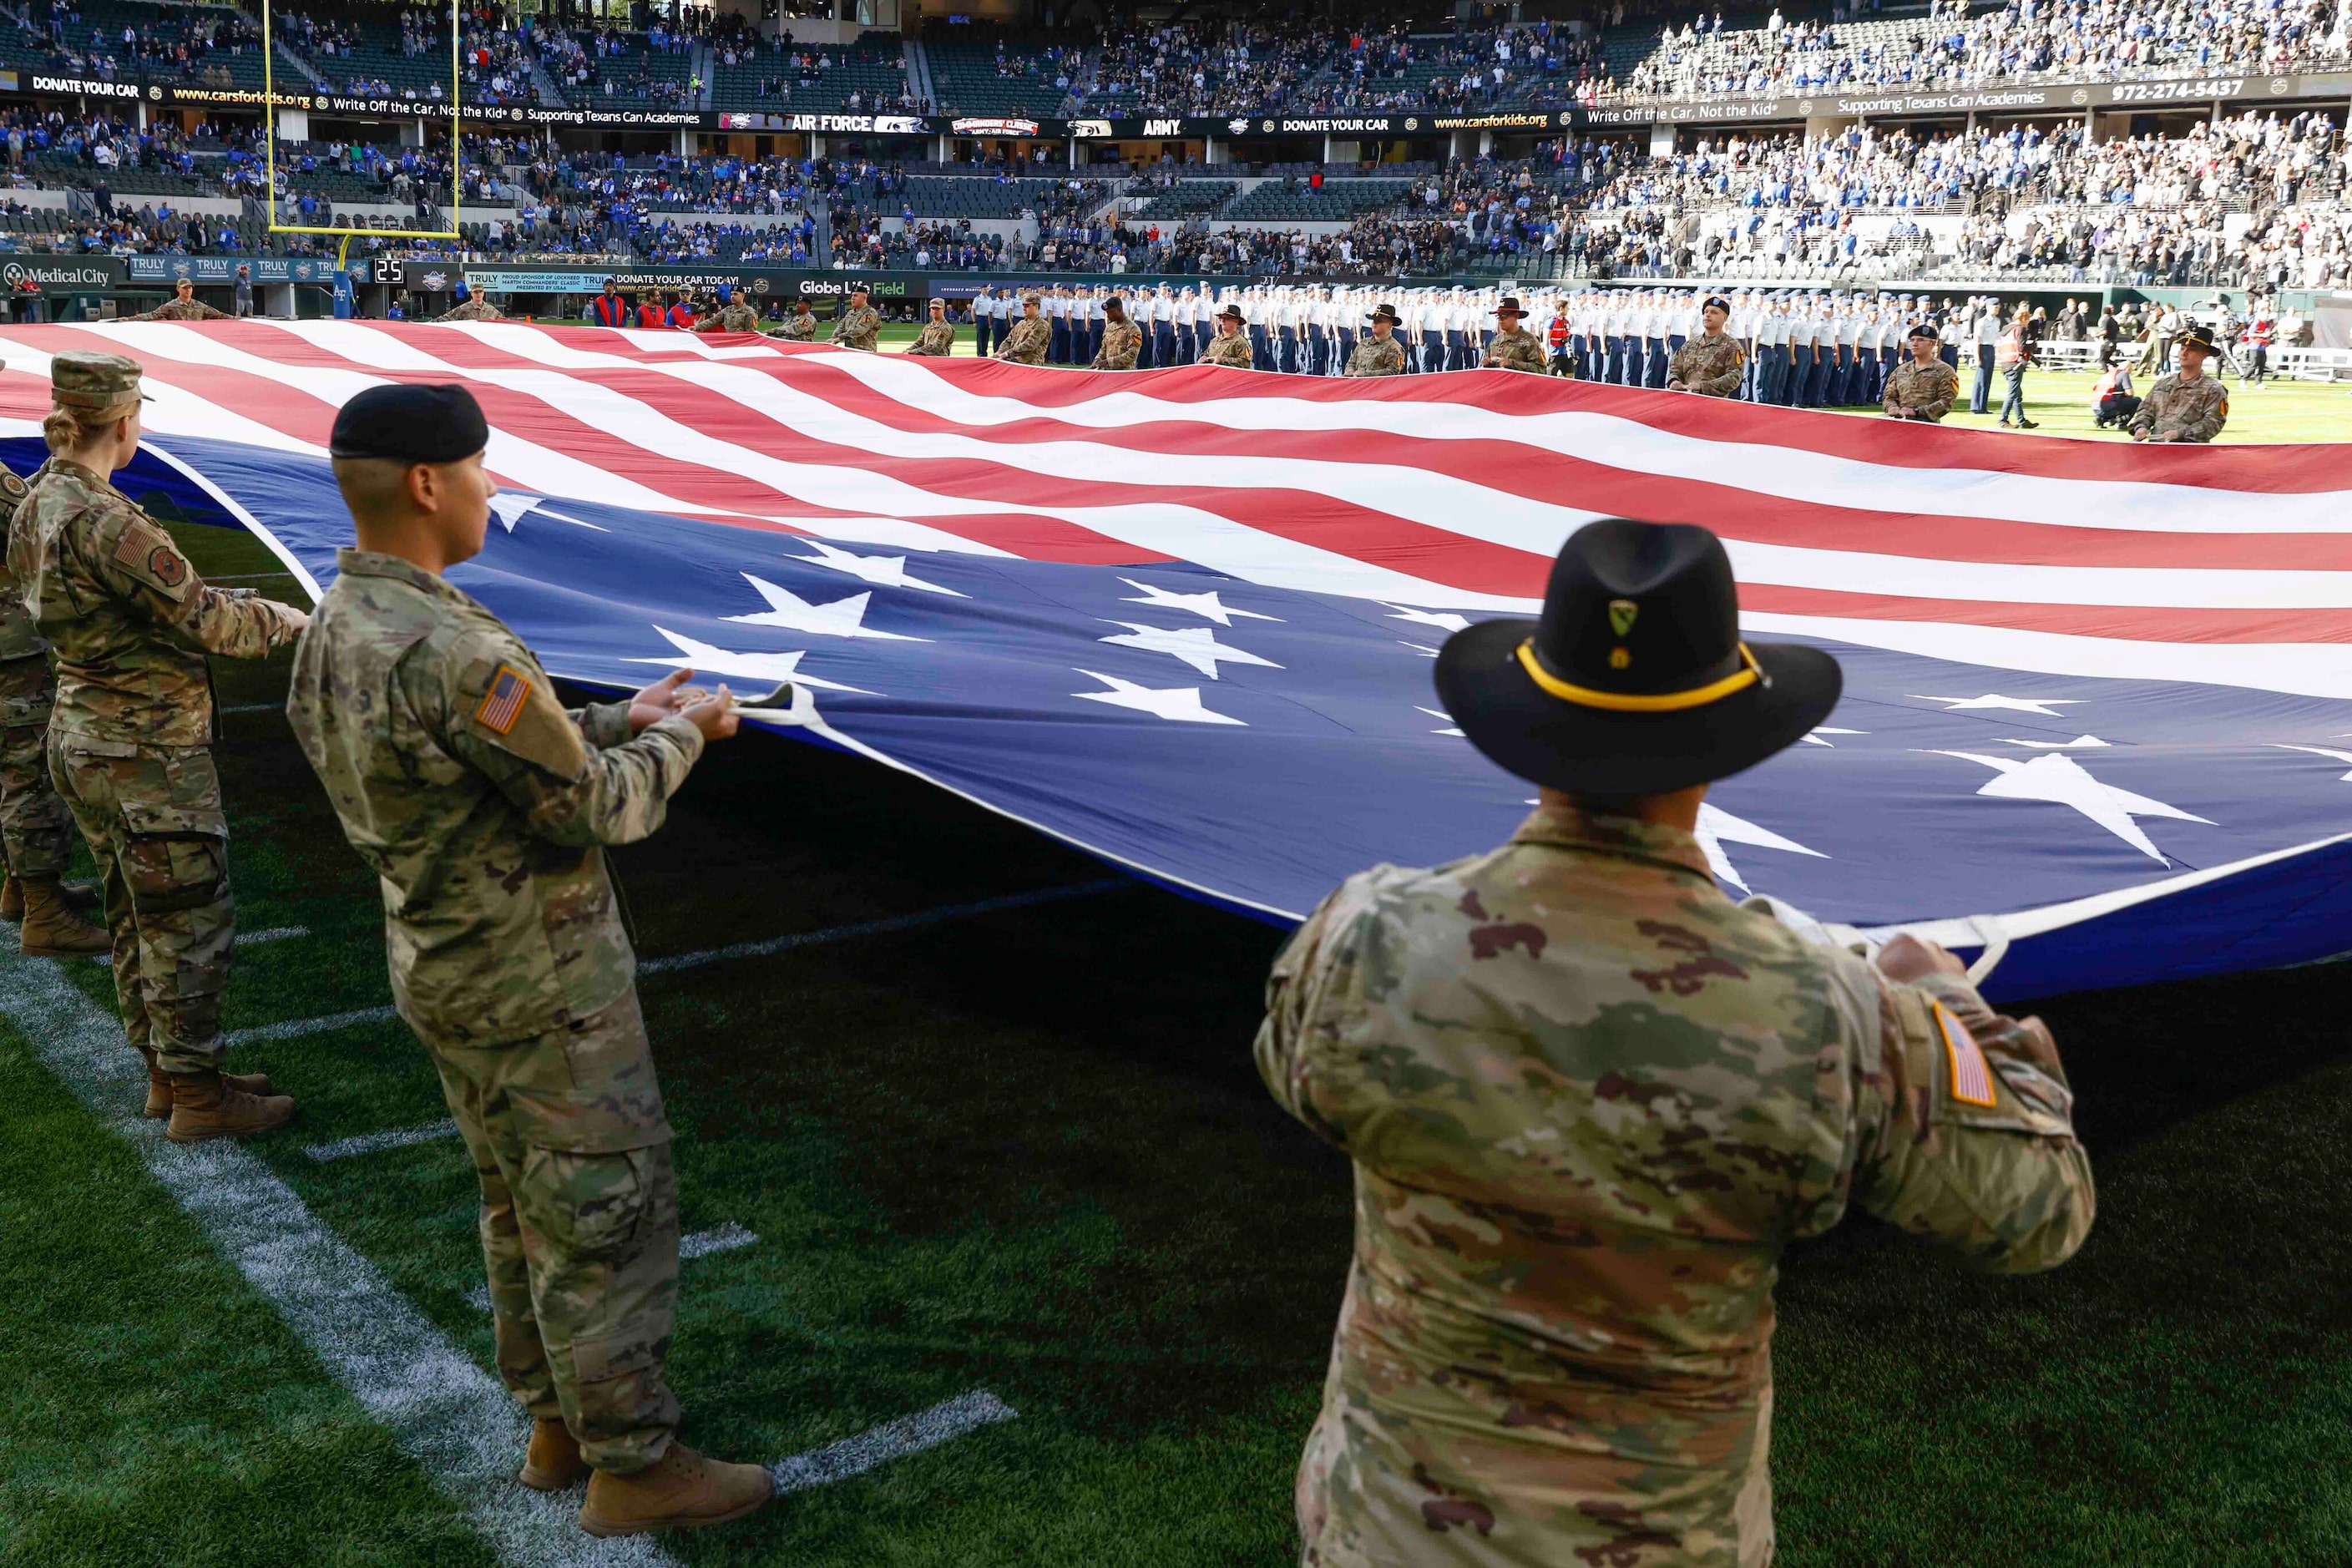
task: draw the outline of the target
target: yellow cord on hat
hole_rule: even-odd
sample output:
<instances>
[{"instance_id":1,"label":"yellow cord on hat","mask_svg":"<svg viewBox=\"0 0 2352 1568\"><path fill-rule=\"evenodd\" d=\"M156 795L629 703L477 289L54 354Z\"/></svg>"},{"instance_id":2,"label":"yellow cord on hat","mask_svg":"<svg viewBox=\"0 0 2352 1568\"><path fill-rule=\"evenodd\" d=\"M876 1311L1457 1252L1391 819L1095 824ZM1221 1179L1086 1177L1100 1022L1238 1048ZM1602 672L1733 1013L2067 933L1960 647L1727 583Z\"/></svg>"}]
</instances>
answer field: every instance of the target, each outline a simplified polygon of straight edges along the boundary
<instances>
[{"instance_id":1,"label":"yellow cord on hat","mask_svg":"<svg viewBox=\"0 0 2352 1568\"><path fill-rule=\"evenodd\" d=\"M1765 679L1761 668L1744 641L1738 647L1745 667L1727 677L1684 691L1652 694L1622 694L1593 689L1565 682L1543 668L1530 637L1516 648L1518 661L1540 689L1558 699L1582 706L1616 711L1650 712L1684 710L1710 703Z\"/></svg>"}]
</instances>

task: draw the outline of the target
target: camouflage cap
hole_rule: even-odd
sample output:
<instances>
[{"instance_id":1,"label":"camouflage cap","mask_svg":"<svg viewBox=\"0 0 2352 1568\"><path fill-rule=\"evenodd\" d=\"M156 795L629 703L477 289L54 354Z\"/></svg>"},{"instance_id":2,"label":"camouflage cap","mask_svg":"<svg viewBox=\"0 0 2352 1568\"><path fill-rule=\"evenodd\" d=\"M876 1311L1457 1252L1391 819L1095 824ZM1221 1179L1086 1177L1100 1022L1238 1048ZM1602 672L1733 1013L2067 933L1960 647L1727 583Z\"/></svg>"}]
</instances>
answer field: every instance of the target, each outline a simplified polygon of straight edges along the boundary
<instances>
[{"instance_id":1,"label":"camouflage cap","mask_svg":"<svg viewBox=\"0 0 2352 1568\"><path fill-rule=\"evenodd\" d=\"M132 401L152 401L141 391L142 367L127 357L89 352L69 352L58 354L52 359L52 399L57 405L74 409L104 410Z\"/></svg>"}]
</instances>

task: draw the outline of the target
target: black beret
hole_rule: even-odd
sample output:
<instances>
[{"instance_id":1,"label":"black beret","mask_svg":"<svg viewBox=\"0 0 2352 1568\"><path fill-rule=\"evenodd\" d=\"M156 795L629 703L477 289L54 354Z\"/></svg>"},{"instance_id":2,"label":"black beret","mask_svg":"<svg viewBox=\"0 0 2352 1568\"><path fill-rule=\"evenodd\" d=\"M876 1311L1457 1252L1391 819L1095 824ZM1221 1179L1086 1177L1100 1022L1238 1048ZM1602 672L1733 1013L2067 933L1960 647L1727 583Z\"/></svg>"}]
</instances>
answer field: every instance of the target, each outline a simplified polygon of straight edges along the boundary
<instances>
[{"instance_id":1,"label":"black beret","mask_svg":"<svg viewBox=\"0 0 2352 1568\"><path fill-rule=\"evenodd\" d=\"M1731 313L1732 308L1728 300L1721 296L1708 296L1703 302L1702 308L1719 308L1727 314Z\"/></svg>"},{"instance_id":2,"label":"black beret","mask_svg":"<svg viewBox=\"0 0 2352 1568\"><path fill-rule=\"evenodd\" d=\"M331 453L334 458L388 458L404 462L436 464L457 461L485 450L488 432L486 419L473 395L461 385L387 384L366 389L344 404L337 415L331 436Z\"/></svg>"}]
</instances>

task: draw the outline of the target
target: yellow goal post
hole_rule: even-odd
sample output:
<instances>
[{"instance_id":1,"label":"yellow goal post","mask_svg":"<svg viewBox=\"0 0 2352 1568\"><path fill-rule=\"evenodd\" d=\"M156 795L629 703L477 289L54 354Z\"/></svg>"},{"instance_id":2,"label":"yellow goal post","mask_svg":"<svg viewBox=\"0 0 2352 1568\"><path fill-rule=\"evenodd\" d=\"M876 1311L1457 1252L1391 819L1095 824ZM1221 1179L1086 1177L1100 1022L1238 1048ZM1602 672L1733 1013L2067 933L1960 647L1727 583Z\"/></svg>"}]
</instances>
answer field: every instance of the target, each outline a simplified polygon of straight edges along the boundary
<instances>
[{"instance_id":1,"label":"yellow goal post","mask_svg":"<svg viewBox=\"0 0 2352 1568\"><path fill-rule=\"evenodd\" d=\"M361 237L461 240L462 147L461 68L460 57L462 21L458 0L450 0L448 13L451 26L449 122L452 183L447 230L401 229L283 224L278 221L279 205L275 175L275 144L278 139L277 100L274 85L274 43L270 0L261 0L260 12L263 29L265 80L264 107L265 156L269 233L341 236L346 239Z\"/></svg>"}]
</instances>

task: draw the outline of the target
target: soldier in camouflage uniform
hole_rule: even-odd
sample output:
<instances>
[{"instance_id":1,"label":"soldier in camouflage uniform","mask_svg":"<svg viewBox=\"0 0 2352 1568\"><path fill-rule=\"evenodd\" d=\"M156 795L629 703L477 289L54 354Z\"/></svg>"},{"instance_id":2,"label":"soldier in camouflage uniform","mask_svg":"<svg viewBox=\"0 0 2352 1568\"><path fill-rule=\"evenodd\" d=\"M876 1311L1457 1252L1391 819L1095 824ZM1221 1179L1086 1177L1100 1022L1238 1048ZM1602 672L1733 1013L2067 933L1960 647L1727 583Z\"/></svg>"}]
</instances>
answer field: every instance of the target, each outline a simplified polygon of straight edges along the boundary
<instances>
[{"instance_id":1,"label":"soldier in camouflage uniform","mask_svg":"<svg viewBox=\"0 0 2352 1568\"><path fill-rule=\"evenodd\" d=\"M1305 1563L1321 1567L1763 1568L1774 1549L1768 1461L1773 1283L1787 1243L1830 1229L1855 1205L1996 1273L2047 1269L2073 1255L2094 1219L2094 1188L2056 1049L2043 1026L1997 1016L1944 950L1903 936L1869 963L1723 895L1694 830L1706 785L1799 740L1834 706L1840 673L1823 651L1740 642L1728 560L1706 530L1606 521L1581 529L1560 552L1540 621L1489 620L1449 638L1435 672L1443 706L1487 756L1543 786L1538 807L1502 848L1430 870L1381 866L1349 879L1310 917L1275 963L1256 1062L1278 1100L1355 1162L1356 1247L1318 1420L1296 1488Z\"/></svg>"},{"instance_id":2,"label":"soldier in camouflage uniform","mask_svg":"<svg viewBox=\"0 0 2352 1568\"><path fill-rule=\"evenodd\" d=\"M2216 346L2206 327L2191 324L2173 342L2179 354L2180 369L2158 379L2128 426L2134 441L2209 443L2223 430L2229 412L2228 395L2219 378L2205 374L2204 366Z\"/></svg>"},{"instance_id":3,"label":"soldier in camouflage uniform","mask_svg":"<svg viewBox=\"0 0 2352 1568\"><path fill-rule=\"evenodd\" d=\"M1692 392L1709 396L1727 397L1736 394L1745 375L1746 353L1738 341L1727 335L1724 329L1731 313L1728 300L1719 296L1707 299L1702 307L1702 334L1687 341L1673 356L1668 366L1667 389Z\"/></svg>"},{"instance_id":4,"label":"soldier in camouflage uniform","mask_svg":"<svg viewBox=\"0 0 2352 1568\"><path fill-rule=\"evenodd\" d=\"M817 322L808 300L803 298L794 300L792 313L780 329L777 335L786 341L800 342L814 342Z\"/></svg>"},{"instance_id":5,"label":"soldier in camouflage uniform","mask_svg":"<svg viewBox=\"0 0 2352 1568\"><path fill-rule=\"evenodd\" d=\"M152 310L124 319L136 321L173 321L230 319L228 314L194 300L193 280L182 279L175 282L175 298Z\"/></svg>"},{"instance_id":6,"label":"soldier in camouflage uniform","mask_svg":"<svg viewBox=\"0 0 2352 1568\"><path fill-rule=\"evenodd\" d=\"M1090 363L1089 369L1122 371L1134 369L1141 348L1142 335L1139 328L1128 319L1124 300L1113 295L1101 303L1105 318L1101 346Z\"/></svg>"},{"instance_id":7,"label":"soldier in camouflage uniform","mask_svg":"<svg viewBox=\"0 0 2352 1568\"><path fill-rule=\"evenodd\" d=\"M951 354L956 331L946 316L946 300L940 298L932 298L929 303L929 319L914 343L905 351L908 354L922 357L948 357Z\"/></svg>"},{"instance_id":8,"label":"soldier in camouflage uniform","mask_svg":"<svg viewBox=\"0 0 2352 1568\"><path fill-rule=\"evenodd\" d=\"M1923 322L1911 326L1906 340L1912 357L1897 368L1885 384L1883 405L1887 416L1922 422L1940 422L1957 398L1958 384L1958 372L1940 359L1940 340L1935 326Z\"/></svg>"},{"instance_id":9,"label":"soldier in camouflage uniform","mask_svg":"<svg viewBox=\"0 0 2352 1568\"><path fill-rule=\"evenodd\" d=\"M1249 369L1254 367L1254 348L1243 329L1245 324L1244 315L1236 305L1227 304L1216 318L1216 334L1202 355L1201 363L1225 367Z\"/></svg>"},{"instance_id":10,"label":"soldier in camouflage uniform","mask_svg":"<svg viewBox=\"0 0 2352 1568\"><path fill-rule=\"evenodd\" d=\"M1051 324L1040 314L1041 302L1037 294L1029 293L1022 296L1023 315L1005 334L993 353L993 357L1004 362L1033 365L1044 365L1052 342Z\"/></svg>"},{"instance_id":11,"label":"soldier in camouflage uniform","mask_svg":"<svg viewBox=\"0 0 2352 1568\"><path fill-rule=\"evenodd\" d=\"M739 295L730 297L730 301L713 315L699 321L692 330L698 333L717 331L734 332L758 332L761 329L757 311Z\"/></svg>"},{"instance_id":12,"label":"soldier in camouflage uniform","mask_svg":"<svg viewBox=\"0 0 2352 1568\"><path fill-rule=\"evenodd\" d=\"M1517 298L1505 298L1495 311L1499 327L1488 343L1482 361L1482 368L1500 368L1538 374L1549 374L1543 344L1536 336L1523 330L1524 313Z\"/></svg>"},{"instance_id":13,"label":"soldier in camouflage uniform","mask_svg":"<svg viewBox=\"0 0 2352 1568\"><path fill-rule=\"evenodd\" d=\"M44 426L53 457L37 474L11 524L6 563L38 630L55 650L59 683L47 738L49 772L100 868L116 992L130 1043L149 1058L151 1113L160 1092L169 1094L167 1137L184 1143L264 1130L289 1120L295 1107L259 1079L225 1080L219 1008L230 971L235 923L226 847L228 827L211 752L214 713L206 654L257 659L294 640L308 616L291 606L207 587L164 531L108 481L138 450L141 399L139 365L118 356L72 352L52 359L54 411Z\"/></svg>"},{"instance_id":14,"label":"soldier in camouflage uniform","mask_svg":"<svg viewBox=\"0 0 2352 1568\"><path fill-rule=\"evenodd\" d=\"M849 306L836 321L830 341L835 345L869 353L877 352L877 341L881 322L879 313L869 305L866 289L862 286L853 286Z\"/></svg>"},{"instance_id":15,"label":"soldier in camouflage uniform","mask_svg":"<svg viewBox=\"0 0 2352 1568\"><path fill-rule=\"evenodd\" d=\"M494 321L506 320L503 313L484 296L477 293L441 315L432 319L435 322L485 321Z\"/></svg>"},{"instance_id":16,"label":"soldier in camouflage uniform","mask_svg":"<svg viewBox=\"0 0 2352 1568\"><path fill-rule=\"evenodd\" d=\"M614 1535L719 1522L757 1510L772 1491L764 1468L709 1461L675 1438L680 1410L663 1376L675 1311L678 1231L668 1124L634 987L635 962L602 849L649 837L708 741L735 731L728 693L681 692L682 669L624 702L565 711L530 650L499 618L438 574L481 549L495 487L480 464L488 428L463 387L380 386L360 394L340 410L331 439L337 478L358 527L297 657L288 716L353 847L382 882L394 1000L432 1058L479 1175L482 1236L502 1379L536 1420L520 1479L537 1489L560 1489L593 1469L580 1521L592 1534Z\"/></svg>"},{"instance_id":17,"label":"soldier in camouflage uniform","mask_svg":"<svg viewBox=\"0 0 2352 1568\"><path fill-rule=\"evenodd\" d=\"M95 897L61 880L71 858L73 828L70 815L48 776L45 742L57 688L47 644L41 637L15 583L0 565L0 849L4 849L7 874L0 885L0 921L19 921L20 952L27 956L68 957L108 952L112 945L108 932L84 917L97 909ZM16 473L0 466L0 502L10 515L30 492Z\"/></svg>"},{"instance_id":18,"label":"soldier in camouflage uniform","mask_svg":"<svg viewBox=\"0 0 2352 1568\"><path fill-rule=\"evenodd\" d=\"M1367 318L1372 331L1359 342L1344 370L1347 377L1378 377L1403 374L1406 364L1405 347L1393 337L1393 330L1401 319L1391 304L1382 303Z\"/></svg>"}]
</instances>

